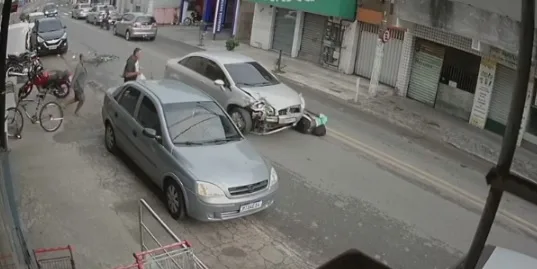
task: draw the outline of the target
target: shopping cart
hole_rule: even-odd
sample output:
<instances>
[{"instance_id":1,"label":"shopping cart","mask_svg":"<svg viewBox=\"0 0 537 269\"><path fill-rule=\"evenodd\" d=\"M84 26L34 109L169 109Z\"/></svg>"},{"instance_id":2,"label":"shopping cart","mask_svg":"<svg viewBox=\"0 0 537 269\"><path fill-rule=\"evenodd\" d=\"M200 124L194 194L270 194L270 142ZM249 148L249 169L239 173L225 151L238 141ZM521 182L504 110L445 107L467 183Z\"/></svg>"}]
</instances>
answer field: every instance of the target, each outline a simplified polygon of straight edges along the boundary
<instances>
[{"instance_id":1,"label":"shopping cart","mask_svg":"<svg viewBox=\"0 0 537 269\"><path fill-rule=\"evenodd\" d=\"M42 248L33 250L36 263L39 269L76 269L75 264L73 257L73 248L69 245L64 247L48 248Z\"/></svg>"},{"instance_id":2,"label":"shopping cart","mask_svg":"<svg viewBox=\"0 0 537 269\"><path fill-rule=\"evenodd\" d=\"M182 241L154 249L133 254L135 259L133 264L126 266L117 267L114 269L208 269L193 253L190 243L187 241Z\"/></svg>"}]
</instances>

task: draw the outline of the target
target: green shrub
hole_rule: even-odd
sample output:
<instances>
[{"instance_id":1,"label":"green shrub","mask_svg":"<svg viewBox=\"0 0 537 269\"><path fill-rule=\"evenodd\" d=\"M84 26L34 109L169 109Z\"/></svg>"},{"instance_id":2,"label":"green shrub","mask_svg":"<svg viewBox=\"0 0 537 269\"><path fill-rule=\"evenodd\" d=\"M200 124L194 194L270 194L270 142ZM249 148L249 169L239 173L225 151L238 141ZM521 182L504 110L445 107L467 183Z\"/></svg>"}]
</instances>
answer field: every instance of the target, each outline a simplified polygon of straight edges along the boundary
<instances>
[{"instance_id":1,"label":"green shrub","mask_svg":"<svg viewBox=\"0 0 537 269\"><path fill-rule=\"evenodd\" d=\"M229 51L233 51L234 49L240 45L239 41L233 38L231 38L227 40L225 44L226 45L226 49Z\"/></svg>"}]
</instances>

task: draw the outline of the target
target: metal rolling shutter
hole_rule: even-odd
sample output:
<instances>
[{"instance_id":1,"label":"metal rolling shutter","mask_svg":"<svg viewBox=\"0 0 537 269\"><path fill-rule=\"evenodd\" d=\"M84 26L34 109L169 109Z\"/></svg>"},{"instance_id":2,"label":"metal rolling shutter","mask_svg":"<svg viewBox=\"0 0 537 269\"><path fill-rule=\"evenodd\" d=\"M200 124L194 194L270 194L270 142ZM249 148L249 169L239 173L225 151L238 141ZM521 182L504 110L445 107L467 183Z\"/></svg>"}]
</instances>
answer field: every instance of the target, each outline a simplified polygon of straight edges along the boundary
<instances>
[{"instance_id":1,"label":"metal rolling shutter","mask_svg":"<svg viewBox=\"0 0 537 269\"><path fill-rule=\"evenodd\" d=\"M294 32L296 20L296 11L281 8L277 8L274 26L272 45L272 49L277 51L282 50L282 54L283 53L290 56L292 48Z\"/></svg>"},{"instance_id":2,"label":"metal rolling shutter","mask_svg":"<svg viewBox=\"0 0 537 269\"><path fill-rule=\"evenodd\" d=\"M419 45L418 41L416 45L418 49L415 54L412 69L407 96L412 99L422 102L434 107L443 60L444 48L440 46L427 42L423 42Z\"/></svg>"},{"instance_id":3,"label":"metal rolling shutter","mask_svg":"<svg viewBox=\"0 0 537 269\"><path fill-rule=\"evenodd\" d=\"M319 15L308 13L306 13L304 17L303 29L302 34L302 39L301 43L298 57L304 60L312 62L319 63L321 55L324 32L326 25L326 17Z\"/></svg>"},{"instance_id":4,"label":"metal rolling shutter","mask_svg":"<svg viewBox=\"0 0 537 269\"><path fill-rule=\"evenodd\" d=\"M488 118L504 125L506 124L510 107L512 96L513 89L515 84L516 76L516 71L502 65L498 64L496 71L494 84L492 93L489 111Z\"/></svg>"},{"instance_id":5,"label":"metal rolling shutter","mask_svg":"<svg viewBox=\"0 0 537 269\"><path fill-rule=\"evenodd\" d=\"M373 24L361 23L361 28L360 41L355 66L355 74L368 78L371 78L372 71L378 39L379 27ZM403 42L404 32L399 30L391 30L391 38L385 45L381 71L379 79L380 82L394 87L396 83Z\"/></svg>"},{"instance_id":6,"label":"metal rolling shutter","mask_svg":"<svg viewBox=\"0 0 537 269\"><path fill-rule=\"evenodd\" d=\"M371 78L372 70L375 56L376 46L377 44L379 27L377 25L362 23L360 23L361 29L360 37L360 41L355 65L355 72L356 74L367 78Z\"/></svg>"}]
</instances>

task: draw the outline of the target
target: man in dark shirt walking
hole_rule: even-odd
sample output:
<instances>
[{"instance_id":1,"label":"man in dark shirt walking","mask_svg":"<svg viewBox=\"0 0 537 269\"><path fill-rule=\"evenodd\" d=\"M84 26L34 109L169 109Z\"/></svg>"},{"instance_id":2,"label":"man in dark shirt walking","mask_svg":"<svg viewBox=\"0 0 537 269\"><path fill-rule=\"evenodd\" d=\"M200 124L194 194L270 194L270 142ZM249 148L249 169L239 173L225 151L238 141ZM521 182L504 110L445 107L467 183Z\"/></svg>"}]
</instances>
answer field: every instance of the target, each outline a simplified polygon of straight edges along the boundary
<instances>
[{"instance_id":1,"label":"man in dark shirt walking","mask_svg":"<svg viewBox=\"0 0 537 269\"><path fill-rule=\"evenodd\" d=\"M124 82L135 80L136 80L141 73L139 69L138 59L139 61L141 54L141 49L139 48L135 48L133 54L127 59L123 74Z\"/></svg>"}]
</instances>

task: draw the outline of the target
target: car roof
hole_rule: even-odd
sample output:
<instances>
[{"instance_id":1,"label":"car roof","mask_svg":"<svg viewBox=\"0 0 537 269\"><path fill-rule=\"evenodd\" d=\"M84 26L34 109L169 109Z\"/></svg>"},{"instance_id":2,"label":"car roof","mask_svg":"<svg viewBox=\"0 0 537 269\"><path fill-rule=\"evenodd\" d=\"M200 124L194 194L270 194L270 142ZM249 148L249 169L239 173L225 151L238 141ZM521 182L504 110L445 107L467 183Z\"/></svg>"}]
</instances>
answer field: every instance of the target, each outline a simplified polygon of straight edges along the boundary
<instances>
[{"instance_id":1,"label":"car roof","mask_svg":"<svg viewBox=\"0 0 537 269\"><path fill-rule=\"evenodd\" d=\"M201 91L190 86L182 82L176 80L166 79L160 80L145 80L135 81L146 90L152 93L156 97L158 98L161 104L179 103L198 102L209 101L213 101L212 98L207 95Z\"/></svg>"},{"instance_id":2,"label":"car roof","mask_svg":"<svg viewBox=\"0 0 537 269\"><path fill-rule=\"evenodd\" d=\"M60 21L60 19L56 17L43 17L45 18L41 18L36 21L42 22L49 21Z\"/></svg>"},{"instance_id":3,"label":"car roof","mask_svg":"<svg viewBox=\"0 0 537 269\"><path fill-rule=\"evenodd\" d=\"M199 56L214 60L222 64L244 63L245 62L256 62L255 60L245 55L239 53L227 51L202 51L198 52L195 52L188 55L189 56Z\"/></svg>"},{"instance_id":4,"label":"car roof","mask_svg":"<svg viewBox=\"0 0 537 269\"><path fill-rule=\"evenodd\" d=\"M44 8L49 7L54 7L58 6L54 3L46 3L44 6Z\"/></svg>"}]
</instances>

